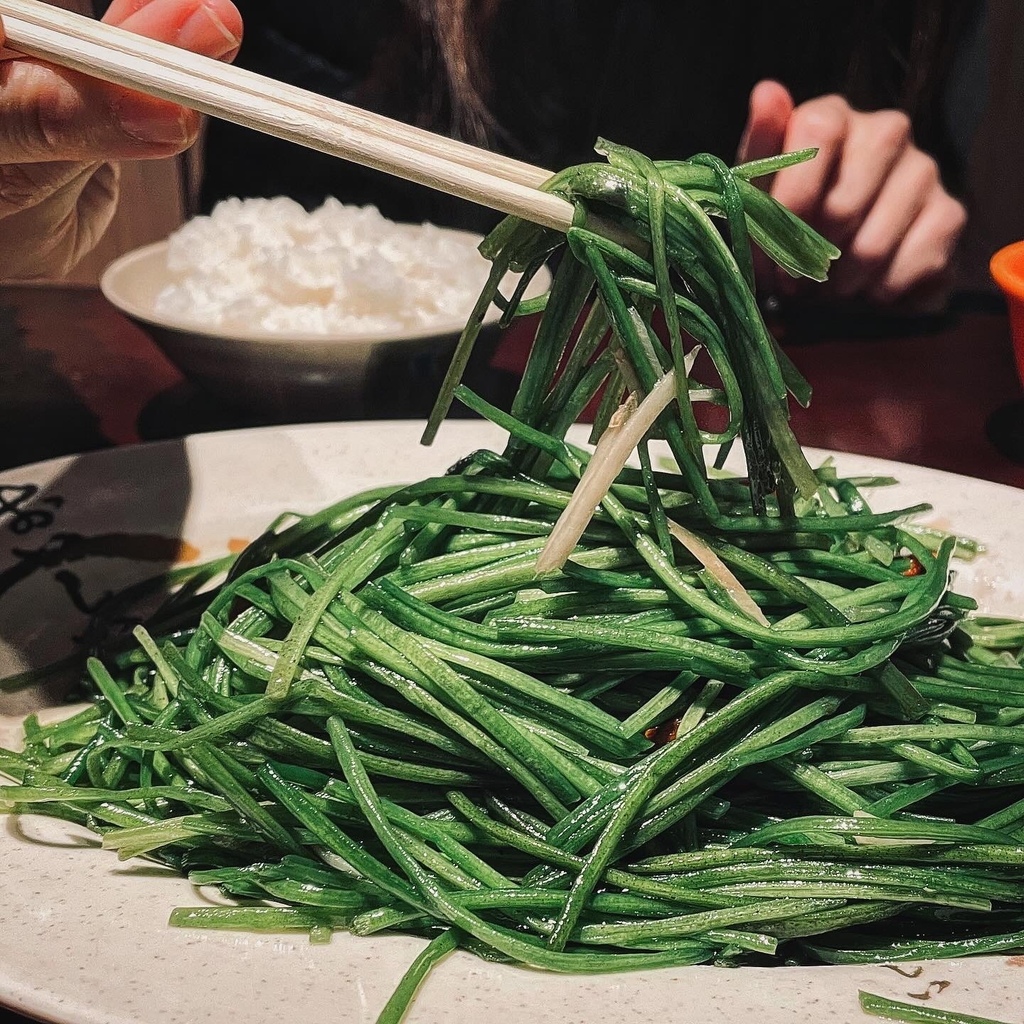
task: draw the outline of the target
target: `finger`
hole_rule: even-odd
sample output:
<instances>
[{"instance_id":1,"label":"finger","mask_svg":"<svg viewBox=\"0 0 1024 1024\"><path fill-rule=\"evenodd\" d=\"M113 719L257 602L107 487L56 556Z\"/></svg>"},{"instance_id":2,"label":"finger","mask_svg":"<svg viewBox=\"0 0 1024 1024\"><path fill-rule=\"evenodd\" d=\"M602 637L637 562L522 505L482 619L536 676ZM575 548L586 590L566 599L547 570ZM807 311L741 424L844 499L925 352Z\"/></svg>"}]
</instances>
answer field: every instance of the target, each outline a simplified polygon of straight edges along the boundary
<instances>
[{"instance_id":1,"label":"finger","mask_svg":"<svg viewBox=\"0 0 1024 1024\"><path fill-rule=\"evenodd\" d=\"M870 211L844 250L844 255L838 262L831 281L836 295L846 298L855 295L883 277L891 264L900 245L936 188L941 188L937 164L934 159L916 148L906 151L892 170L876 198Z\"/></svg>"},{"instance_id":2,"label":"finger","mask_svg":"<svg viewBox=\"0 0 1024 1024\"><path fill-rule=\"evenodd\" d=\"M242 22L240 14L231 0L114 0L102 18L103 22L215 58L232 59L237 52L242 33ZM21 55L17 51L5 49L3 27L0 21L0 61Z\"/></svg>"},{"instance_id":3,"label":"finger","mask_svg":"<svg viewBox=\"0 0 1024 1024\"><path fill-rule=\"evenodd\" d=\"M889 309L900 314L915 315L937 314L942 312L948 307L951 294L956 281L956 267L951 263L945 270L913 287L902 295L898 301L890 305Z\"/></svg>"},{"instance_id":4,"label":"finger","mask_svg":"<svg viewBox=\"0 0 1024 1024\"><path fill-rule=\"evenodd\" d=\"M117 166L107 163L79 164L49 163L0 168L0 229L5 257L5 276L18 280L51 279L64 275L77 263L83 254L93 248L106 229L115 210L118 180ZM19 195L31 198L18 208L12 208ZM37 202L40 193L46 193L47 203Z\"/></svg>"},{"instance_id":5,"label":"finger","mask_svg":"<svg viewBox=\"0 0 1024 1024\"><path fill-rule=\"evenodd\" d=\"M750 95L747 122L738 148L737 161L741 163L776 155L782 151L787 125L794 108L792 97L784 86L772 80L764 80L756 84Z\"/></svg>"},{"instance_id":6,"label":"finger","mask_svg":"<svg viewBox=\"0 0 1024 1024\"><path fill-rule=\"evenodd\" d=\"M102 19L106 23L123 27L126 20L158 0L113 0L108 7ZM234 30L236 35L241 34L241 19L237 10L229 0L206 0L207 4L228 27ZM185 0L170 0L171 6L183 9L187 6L189 13L197 4Z\"/></svg>"},{"instance_id":7,"label":"finger","mask_svg":"<svg viewBox=\"0 0 1024 1024\"><path fill-rule=\"evenodd\" d=\"M788 152L808 148L816 148L818 152L815 158L783 170L775 176L770 190L773 197L802 218L814 224L828 185L841 158L848 133L851 110L844 100L837 96L825 96L802 104L795 109L789 121L784 142L784 151Z\"/></svg>"},{"instance_id":8,"label":"finger","mask_svg":"<svg viewBox=\"0 0 1024 1024\"><path fill-rule=\"evenodd\" d=\"M84 161L160 157L175 154L193 141L198 130L198 116L175 105L136 93L66 70L28 59L0 63L0 148L6 164L58 161Z\"/></svg>"},{"instance_id":9,"label":"finger","mask_svg":"<svg viewBox=\"0 0 1024 1024\"><path fill-rule=\"evenodd\" d=\"M140 4L138 0L131 0L135 8L116 24L125 29L218 59L229 59L237 53L242 31L241 17L231 0L203 0L199 2L184 2L180 0L152 0Z\"/></svg>"},{"instance_id":10,"label":"finger","mask_svg":"<svg viewBox=\"0 0 1024 1024\"><path fill-rule=\"evenodd\" d=\"M153 1L151 0L112 0L101 20L106 23L120 26L129 17Z\"/></svg>"},{"instance_id":11,"label":"finger","mask_svg":"<svg viewBox=\"0 0 1024 1024\"><path fill-rule=\"evenodd\" d=\"M73 189L76 182L80 184L97 169L97 163L88 164L72 161L53 161L46 163L27 163L7 165L0 165L0 218L5 218L12 214L51 197L60 192Z\"/></svg>"},{"instance_id":12,"label":"finger","mask_svg":"<svg viewBox=\"0 0 1024 1024\"><path fill-rule=\"evenodd\" d=\"M854 236L869 214L892 171L912 145L911 121L903 111L886 110L868 114L853 113L849 120L849 133L836 168L834 180L823 197L819 217L819 229L841 248Z\"/></svg>"},{"instance_id":13,"label":"finger","mask_svg":"<svg viewBox=\"0 0 1024 1024\"><path fill-rule=\"evenodd\" d=\"M20 55L15 51L5 47L6 36L3 25L2 18L0 18L0 61L8 60Z\"/></svg>"},{"instance_id":14,"label":"finger","mask_svg":"<svg viewBox=\"0 0 1024 1024\"><path fill-rule=\"evenodd\" d=\"M755 85L750 94L747 121L737 151L737 162L741 163L774 155L781 152L787 124L794 105L788 90L779 83L771 80L763 80ZM777 266L756 246L752 246L752 254L756 282L760 291L765 294L775 293L778 284L779 272ZM767 190L769 178L761 178L754 181L756 185Z\"/></svg>"},{"instance_id":15,"label":"finger","mask_svg":"<svg viewBox=\"0 0 1024 1024\"><path fill-rule=\"evenodd\" d=\"M952 264L956 247L966 223L966 213L963 206L938 186L902 241L887 271L868 291L869 297L881 304L893 304L914 291L924 290L928 284L948 273Z\"/></svg>"},{"instance_id":16,"label":"finger","mask_svg":"<svg viewBox=\"0 0 1024 1024\"><path fill-rule=\"evenodd\" d=\"M216 59L231 60L237 54L242 34L242 19L232 0L115 0L105 16L121 28ZM184 111L167 102L136 93L126 92L116 100L118 118L129 134L139 139L162 138L170 123L172 139L176 122L184 125L189 145L198 130L198 115L191 111Z\"/></svg>"},{"instance_id":17,"label":"finger","mask_svg":"<svg viewBox=\"0 0 1024 1024\"><path fill-rule=\"evenodd\" d=\"M124 89L37 61L25 59L0 64L0 145L6 163L151 158L171 155L190 145L198 134L199 116L175 104ZM231 57L237 48L241 30L240 16L229 0L134 0L137 9L128 14L122 5L114 16L126 15L123 26L135 21L138 28L169 41L176 37L210 56Z\"/></svg>"}]
</instances>

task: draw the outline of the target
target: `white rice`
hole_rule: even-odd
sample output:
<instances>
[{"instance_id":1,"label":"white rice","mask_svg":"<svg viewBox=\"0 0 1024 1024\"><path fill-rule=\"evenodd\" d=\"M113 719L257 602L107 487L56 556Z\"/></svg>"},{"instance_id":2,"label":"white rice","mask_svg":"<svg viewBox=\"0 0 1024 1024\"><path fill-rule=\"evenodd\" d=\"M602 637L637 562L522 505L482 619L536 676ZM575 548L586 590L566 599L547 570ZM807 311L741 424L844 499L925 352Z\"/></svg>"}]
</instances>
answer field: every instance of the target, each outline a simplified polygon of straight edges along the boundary
<instances>
[{"instance_id":1,"label":"white rice","mask_svg":"<svg viewBox=\"0 0 1024 1024\"><path fill-rule=\"evenodd\" d=\"M426 225L398 224L383 217L375 207L346 206L332 197L311 214L287 197L269 199L229 199L218 204L209 216L194 218L169 237L168 268L175 279L161 290L156 301L157 314L209 328L246 331L255 328L284 333L415 333L448 326L468 317L488 271L472 237Z\"/></svg>"}]
</instances>

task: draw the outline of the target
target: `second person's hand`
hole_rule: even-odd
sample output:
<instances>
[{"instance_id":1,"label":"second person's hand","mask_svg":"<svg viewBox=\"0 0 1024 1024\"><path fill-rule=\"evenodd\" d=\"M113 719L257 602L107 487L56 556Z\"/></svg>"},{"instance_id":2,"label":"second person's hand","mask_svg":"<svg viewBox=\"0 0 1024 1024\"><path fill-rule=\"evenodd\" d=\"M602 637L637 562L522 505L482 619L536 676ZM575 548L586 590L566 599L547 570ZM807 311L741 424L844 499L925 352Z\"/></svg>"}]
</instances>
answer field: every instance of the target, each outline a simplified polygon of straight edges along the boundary
<instances>
[{"instance_id":1,"label":"second person's hand","mask_svg":"<svg viewBox=\"0 0 1024 1024\"><path fill-rule=\"evenodd\" d=\"M945 190L936 161L914 144L909 116L899 110L855 111L841 95L827 95L796 105L786 88L776 81L761 81L751 93L748 121L737 158L742 161L813 147L819 151L814 159L777 173L768 185L771 194L843 250L820 294L841 298L859 298L910 312L933 310L944 302L952 282L956 247L966 222L965 208ZM774 284L783 295L795 292L800 285L780 271Z\"/></svg>"}]
</instances>

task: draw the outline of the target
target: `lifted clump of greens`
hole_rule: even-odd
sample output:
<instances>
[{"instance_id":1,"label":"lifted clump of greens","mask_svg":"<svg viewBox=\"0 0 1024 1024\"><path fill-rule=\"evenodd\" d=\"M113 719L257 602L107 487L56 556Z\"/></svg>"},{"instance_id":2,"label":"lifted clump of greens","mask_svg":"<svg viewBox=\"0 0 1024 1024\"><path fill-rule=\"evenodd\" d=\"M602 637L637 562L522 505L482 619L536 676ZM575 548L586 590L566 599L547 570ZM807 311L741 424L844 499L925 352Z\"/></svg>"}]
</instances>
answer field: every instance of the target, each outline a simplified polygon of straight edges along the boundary
<instances>
[{"instance_id":1,"label":"lifted clump of greens","mask_svg":"<svg viewBox=\"0 0 1024 1024\"><path fill-rule=\"evenodd\" d=\"M444 476L353 498L256 540L217 587L173 599L169 615L135 631L139 642L87 667L97 697L89 709L51 727L30 723L24 752L1 752L0 768L19 783L2 790L6 808L56 814L92 827L121 857L151 856L244 902L174 910L172 924L203 927L412 932L433 939L380 1019L396 1021L429 966L456 946L492 958L557 971L599 972L709 962L864 963L1024 948L1024 711L1024 625L969 616L974 602L948 589L953 540L917 530L906 518L923 507L872 513L861 491L873 483L810 467L789 426L788 396L807 402L810 390L767 333L754 296L750 240L787 271L821 281L836 250L749 181L809 155L803 153L731 169L710 156L663 163L606 143L607 161L562 171L547 186L576 203L579 225L564 235L511 219L483 244L494 266L427 431L432 436L453 396L509 431L504 452L473 452ZM520 298L532 272L565 247L512 411L495 409L457 383L485 309L495 301L509 318L542 306ZM729 479L706 465L704 446L719 445L719 464L739 437L750 476ZM565 439L569 426L596 399L595 453ZM516 295L496 293L507 268L525 271ZM700 427L699 403L720 406L719 428ZM649 446L663 439L676 465L668 470Z\"/></svg>"}]
</instances>

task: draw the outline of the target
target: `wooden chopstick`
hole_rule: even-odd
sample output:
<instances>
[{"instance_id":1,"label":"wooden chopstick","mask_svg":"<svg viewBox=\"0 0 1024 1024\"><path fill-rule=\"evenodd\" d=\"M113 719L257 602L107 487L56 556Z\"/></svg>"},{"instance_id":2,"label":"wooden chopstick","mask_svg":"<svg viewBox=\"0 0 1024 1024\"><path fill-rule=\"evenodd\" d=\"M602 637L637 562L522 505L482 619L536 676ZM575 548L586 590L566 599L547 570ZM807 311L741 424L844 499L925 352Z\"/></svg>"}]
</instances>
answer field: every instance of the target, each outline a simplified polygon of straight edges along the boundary
<instances>
[{"instance_id":1,"label":"wooden chopstick","mask_svg":"<svg viewBox=\"0 0 1024 1024\"><path fill-rule=\"evenodd\" d=\"M551 175L545 170L372 113L260 75L49 6L39 0L0 0L7 45L24 53L118 84L167 99L249 128L410 180L564 232L572 223L572 204L537 187Z\"/></svg>"},{"instance_id":2,"label":"wooden chopstick","mask_svg":"<svg viewBox=\"0 0 1024 1024\"><path fill-rule=\"evenodd\" d=\"M192 71L213 81L245 89L262 98L269 96L315 117L343 118L351 125L373 132L383 132L416 148L533 187L539 187L551 174L547 170L403 123L269 78L245 71L133 34L128 41L133 52L157 63ZM121 40L111 40L106 26L33 0L12 0L0 6L0 14L6 8L20 20L39 27L86 34L96 42L117 47Z\"/></svg>"}]
</instances>

